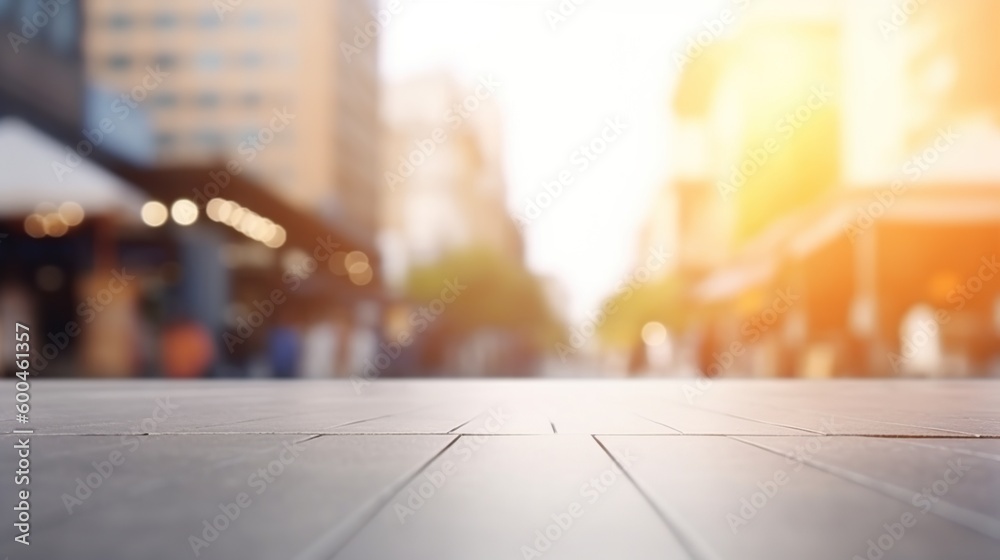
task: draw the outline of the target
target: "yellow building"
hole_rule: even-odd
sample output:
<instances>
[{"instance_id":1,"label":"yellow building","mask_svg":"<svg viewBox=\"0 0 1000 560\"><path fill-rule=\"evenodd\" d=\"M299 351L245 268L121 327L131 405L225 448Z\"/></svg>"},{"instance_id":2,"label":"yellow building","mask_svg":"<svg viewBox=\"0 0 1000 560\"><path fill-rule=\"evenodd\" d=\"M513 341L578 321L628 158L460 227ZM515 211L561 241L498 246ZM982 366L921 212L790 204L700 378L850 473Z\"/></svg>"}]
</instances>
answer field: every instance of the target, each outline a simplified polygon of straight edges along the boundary
<instances>
[{"instance_id":1,"label":"yellow building","mask_svg":"<svg viewBox=\"0 0 1000 560\"><path fill-rule=\"evenodd\" d=\"M151 137L152 158L159 164L210 164L237 159L256 180L274 188L293 205L336 217L343 225L368 237L375 231L378 156L378 35L399 9L397 2L381 9L368 0L346 0L337 2L242 0L177 0L169 2L131 2L115 0L92 0L85 4L84 62L91 89L108 95L96 112L124 114L130 110L141 115L143 134ZM154 88L133 89L149 82L150 72L160 78Z\"/></svg>"},{"instance_id":2,"label":"yellow building","mask_svg":"<svg viewBox=\"0 0 1000 560\"><path fill-rule=\"evenodd\" d=\"M691 296L703 317L700 368L718 375L875 375L982 374L996 370L1000 354L995 325L1000 324L1000 288L979 278L983 263L997 248L1000 165L995 155L1000 148L998 65L990 22L997 9L989 2L936 3L859 0L800 3L789 0L759 0L739 10L729 30L685 63L673 105L677 120L674 189L678 201L680 267L697 281ZM977 287L974 298L963 297L969 283Z\"/></svg>"}]
</instances>

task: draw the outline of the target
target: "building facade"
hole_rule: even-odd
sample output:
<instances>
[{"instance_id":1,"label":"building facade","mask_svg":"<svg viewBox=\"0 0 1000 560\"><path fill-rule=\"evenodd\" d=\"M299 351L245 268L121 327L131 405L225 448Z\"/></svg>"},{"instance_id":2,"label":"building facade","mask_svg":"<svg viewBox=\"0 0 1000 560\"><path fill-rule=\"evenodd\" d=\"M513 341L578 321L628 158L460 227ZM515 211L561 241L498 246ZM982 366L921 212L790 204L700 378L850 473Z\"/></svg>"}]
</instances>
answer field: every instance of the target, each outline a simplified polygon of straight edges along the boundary
<instances>
[{"instance_id":1,"label":"building facade","mask_svg":"<svg viewBox=\"0 0 1000 560\"><path fill-rule=\"evenodd\" d=\"M997 246L999 165L995 91L996 59L981 47L996 42L982 24L996 9L986 2L936 4L857 1L801 3L766 0L746 8L731 31L685 67L673 104L678 121L678 171L671 186L678 202L681 267L695 282L690 298L700 318L700 369L715 375L766 375L824 377L835 375L982 375L997 369L997 288L977 277ZM978 287L973 298L967 298L969 281Z\"/></svg>"},{"instance_id":2,"label":"building facade","mask_svg":"<svg viewBox=\"0 0 1000 560\"><path fill-rule=\"evenodd\" d=\"M9 170L0 193L0 237L2 241L1 300L30 308L36 327L57 339L44 349L46 375L162 375L171 371L157 358L187 353L161 352L160 337L178 325L194 326L216 341L215 360L206 360L195 374L246 375L269 370L256 367L272 330L308 329L309 339L321 341L310 375L358 374L377 344L381 317L380 265L373 245L378 194L372 182L378 164L377 37L385 18L366 2L272 4L261 2L181 2L150 5L108 1L39 3L24 0L0 3L0 29L16 46L0 55L0 131ZM110 287L114 287L114 303L93 311L83 305ZM128 290L112 273L128 270ZM248 316L262 328L247 333Z\"/></svg>"},{"instance_id":3,"label":"building facade","mask_svg":"<svg viewBox=\"0 0 1000 560\"><path fill-rule=\"evenodd\" d=\"M430 74L416 77L386 89L384 105L385 127L384 170L381 187L385 192L382 210L382 246L398 266L386 275L399 284L410 267L434 262L450 252L469 247L487 247L517 263L523 263L523 247L520 233L507 210L506 187L502 165L501 111L480 83L468 89L460 87L450 75Z\"/></svg>"},{"instance_id":4,"label":"building facade","mask_svg":"<svg viewBox=\"0 0 1000 560\"><path fill-rule=\"evenodd\" d=\"M272 188L292 204L333 217L344 226L370 239L376 227L378 150L378 34L376 4L364 0L330 2L245 0L241 2L185 0L151 3L96 0L85 3L83 56L90 89L88 103L91 124L106 116L132 109L128 134L110 135L109 143L123 144L119 151L134 151L136 143L146 144L137 157L165 165L207 165L236 158L255 180ZM155 87L136 92L152 72L160 78Z\"/></svg>"}]
</instances>

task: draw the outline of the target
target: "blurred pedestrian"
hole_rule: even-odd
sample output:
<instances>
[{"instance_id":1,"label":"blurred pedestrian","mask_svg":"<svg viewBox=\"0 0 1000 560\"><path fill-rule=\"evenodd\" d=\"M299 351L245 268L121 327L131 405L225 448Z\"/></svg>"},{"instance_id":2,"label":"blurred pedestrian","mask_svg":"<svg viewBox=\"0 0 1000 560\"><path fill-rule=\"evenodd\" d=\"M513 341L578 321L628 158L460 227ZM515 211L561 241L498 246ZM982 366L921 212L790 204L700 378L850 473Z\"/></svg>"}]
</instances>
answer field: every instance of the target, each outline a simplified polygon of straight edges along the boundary
<instances>
[{"instance_id":1,"label":"blurred pedestrian","mask_svg":"<svg viewBox=\"0 0 1000 560\"><path fill-rule=\"evenodd\" d=\"M324 319L310 325L303 338L301 369L300 376L308 378L326 378L333 377L335 373L335 359L337 351L337 333L332 321Z\"/></svg>"},{"instance_id":2,"label":"blurred pedestrian","mask_svg":"<svg viewBox=\"0 0 1000 560\"><path fill-rule=\"evenodd\" d=\"M302 347L299 333L288 315L279 316L279 322L268 332L267 349L268 362L274 377L279 378L293 378L298 373Z\"/></svg>"},{"instance_id":3,"label":"blurred pedestrian","mask_svg":"<svg viewBox=\"0 0 1000 560\"><path fill-rule=\"evenodd\" d=\"M206 377L215 359L215 349L211 333L207 328L195 320L185 317L180 317L171 322L164 328L161 338L161 361L163 372L167 377L185 378Z\"/></svg>"}]
</instances>

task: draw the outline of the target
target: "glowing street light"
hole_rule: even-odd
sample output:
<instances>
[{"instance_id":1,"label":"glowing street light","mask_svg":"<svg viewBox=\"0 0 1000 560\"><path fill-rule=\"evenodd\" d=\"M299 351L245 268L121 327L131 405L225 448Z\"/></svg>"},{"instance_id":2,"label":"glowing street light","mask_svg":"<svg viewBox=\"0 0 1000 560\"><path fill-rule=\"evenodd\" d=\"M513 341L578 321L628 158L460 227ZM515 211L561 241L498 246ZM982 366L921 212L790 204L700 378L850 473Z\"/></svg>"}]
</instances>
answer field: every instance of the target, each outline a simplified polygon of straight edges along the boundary
<instances>
[{"instance_id":1,"label":"glowing street light","mask_svg":"<svg viewBox=\"0 0 1000 560\"><path fill-rule=\"evenodd\" d=\"M167 207L163 204L157 201L149 201L143 205L140 213L143 221L147 226L154 227L160 227L165 223L169 217Z\"/></svg>"},{"instance_id":2,"label":"glowing street light","mask_svg":"<svg viewBox=\"0 0 1000 560\"><path fill-rule=\"evenodd\" d=\"M85 215L83 208L78 204L69 200L60 205L58 209L58 217L68 226L73 227L78 225L83 222Z\"/></svg>"},{"instance_id":3,"label":"glowing street light","mask_svg":"<svg viewBox=\"0 0 1000 560\"><path fill-rule=\"evenodd\" d=\"M176 223L182 226L187 226L192 224L198 219L198 206L193 202L186 199L179 199L172 204L170 214Z\"/></svg>"}]
</instances>

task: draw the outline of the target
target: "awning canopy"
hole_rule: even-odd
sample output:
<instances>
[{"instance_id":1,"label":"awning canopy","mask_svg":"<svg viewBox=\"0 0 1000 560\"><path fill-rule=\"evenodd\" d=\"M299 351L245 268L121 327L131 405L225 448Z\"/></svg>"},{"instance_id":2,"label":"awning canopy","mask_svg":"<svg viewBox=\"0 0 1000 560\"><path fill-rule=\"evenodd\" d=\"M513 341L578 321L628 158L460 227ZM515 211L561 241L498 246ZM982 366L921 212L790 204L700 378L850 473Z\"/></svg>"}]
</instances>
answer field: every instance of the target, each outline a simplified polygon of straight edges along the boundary
<instances>
[{"instance_id":1,"label":"awning canopy","mask_svg":"<svg viewBox=\"0 0 1000 560\"><path fill-rule=\"evenodd\" d=\"M1000 223L1000 184L990 183L935 184L921 182L893 192L890 185L866 188L843 188L828 197L781 220L746 244L730 263L711 274L695 288L694 294L701 302L710 303L733 299L746 291L770 282L786 259L800 259L838 240L850 243L852 234L862 235L882 224L917 224L942 225L980 223Z\"/></svg>"},{"instance_id":2,"label":"awning canopy","mask_svg":"<svg viewBox=\"0 0 1000 560\"><path fill-rule=\"evenodd\" d=\"M750 288L765 285L773 279L776 271L776 262L772 258L763 261L743 264L727 267L714 273L695 288L695 295L701 302L718 302L735 298Z\"/></svg>"},{"instance_id":3,"label":"awning canopy","mask_svg":"<svg viewBox=\"0 0 1000 560\"><path fill-rule=\"evenodd\" d=\"M292 206L269 189L255 182L244 174L229 174L223 162L213 166L195 167L144 168L109 158L102 162L109 171L141 189L151 199L158 200L169 206L174 201L182 198L192 200L200 207L201 215L206 216L206 203L214 197L230 200L272 221L287 231L287 241L283 248L296 248L310 255L319 254L324 255L330 251L344 252L361 251L366 255L373 270L373 280L364 286L356 286L348 282L346 278L330 275L334 283L347 285L355 295L361 293L381 297L382 291L381 263L377 249L343 229L330 224L313 213Z\"/></svg>"},{"instance_id":4,"label":"awning canopy","mask_svg":"<svg viewBox=\"0 0 1000 560\"><path fill-rule=\"evenodd\" d=\"M0 190L3 194L3 202L0 206L0 218L20 217L33 213L38 205L44 203L58 204L69 201L76 202L89 214L119 213L133 221L138 221L139 210L147 198L141 190L109 172L88 158L78 156L69 148L18 118L7 117L0 120Z\"/></svg>"}]
</instances>

